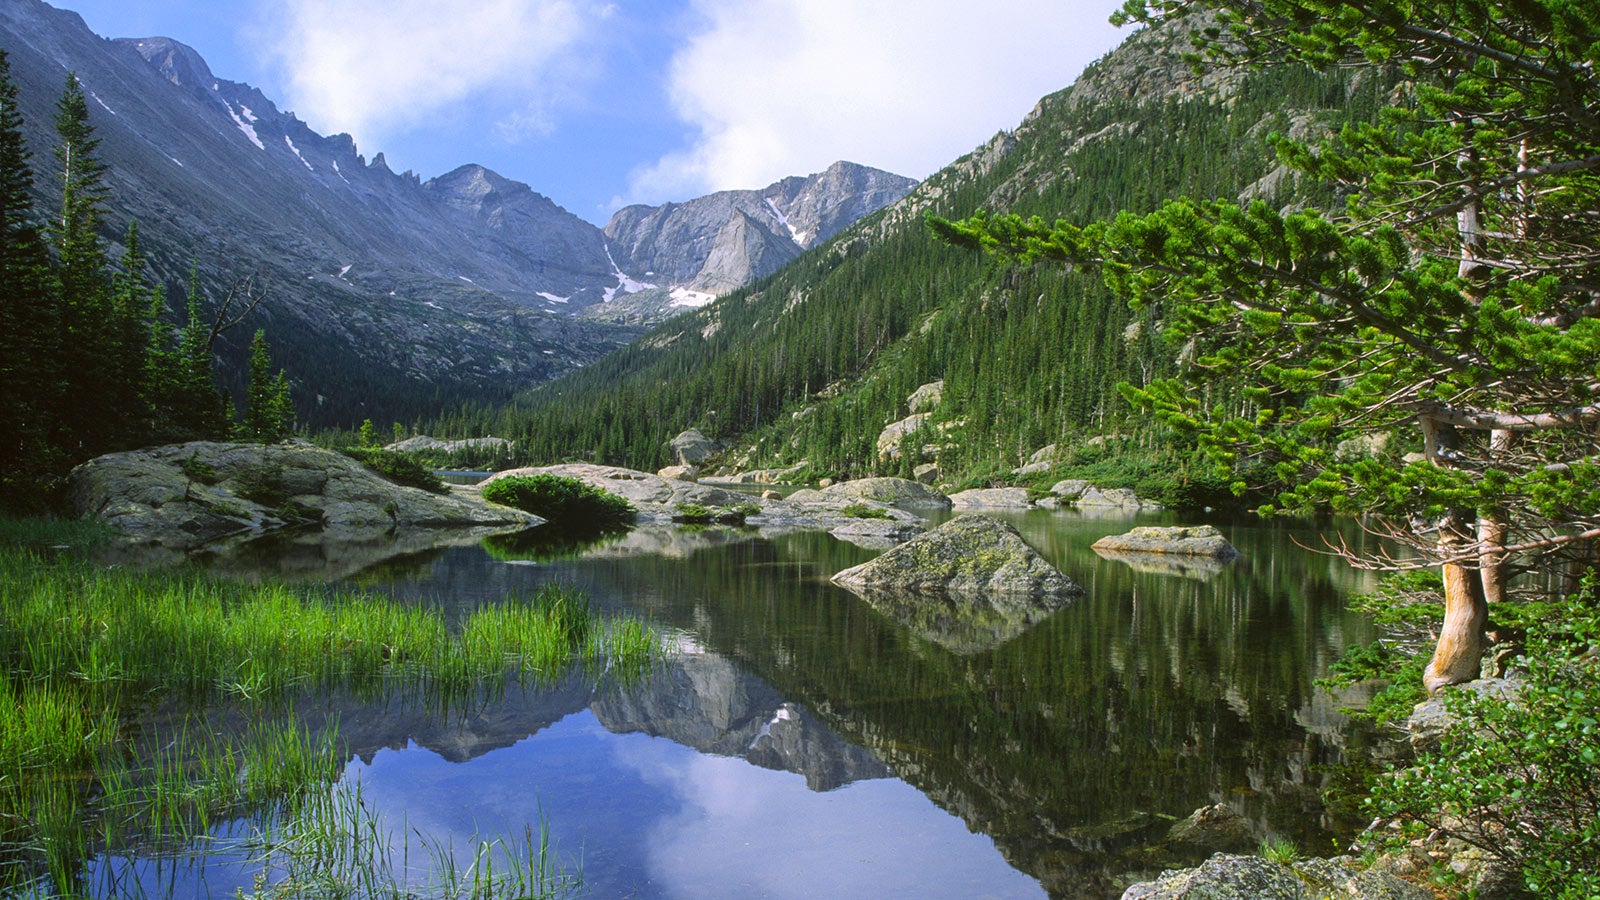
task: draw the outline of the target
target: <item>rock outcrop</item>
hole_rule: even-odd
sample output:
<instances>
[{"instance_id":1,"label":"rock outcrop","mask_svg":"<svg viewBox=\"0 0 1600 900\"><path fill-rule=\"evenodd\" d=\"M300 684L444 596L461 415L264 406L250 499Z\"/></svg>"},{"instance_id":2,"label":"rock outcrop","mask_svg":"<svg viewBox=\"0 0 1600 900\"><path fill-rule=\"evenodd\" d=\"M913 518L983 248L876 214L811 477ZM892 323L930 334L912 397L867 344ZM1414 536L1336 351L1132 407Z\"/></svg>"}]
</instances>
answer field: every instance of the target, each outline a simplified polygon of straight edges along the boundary
<instances>
[{"instance_id":1,"label":"rock outcrop","mask_svg":"<svg viewBox=\"0 0 1600 900\"><path fill-rule=\"evenodd\" d=\"M696 429L689 429L680 433L669 442L669 447L678 465L685 466L699 466L714 454L718 448L715 442Z\"/></svg>"},{"instance_id":2,"label":"rock outcrop","mask_svg":"<svg viewBox=\"0 0 1600 900\"><path fill-rule=\"evenodd\" d=\"M1167 554L1206 557L1225 560L1237 557L1239 553L1215 527L1208 525L1166 527L1137 527L1125 534L1105 536L1091 546L1097 552L1140 554Z\"/></svg>"},{"instance_id":3,"label":"rock outcrop","mask_svg":"<svg viewBox=\"0 0 1600 900\"><path fill-rule=\"evenodd\" d=\"M443 440L422 434L386 445L385 449L400 452L430 452L453 453L464 451L488 452L492 453L508 450L513 446L512 442L504 438L492 437L469 438L454 440Z\"/></svg>"},{"instance_id":4,"label":"rock outcrop","mask_svg":"<svg viewBox=\"0 0 1600 900\"><path fill-rule=\"evenodd\" d=\"M105 455L78 466L69 476L73 503L79 515L97 517L128 540L178 550L193 549L227 537L260 533L292 525L317 524L326 531L383 531L406 528L529 527L543 522L539 517L484 501L473 488L457 487L442 495L389 482L342 454L297 441L270 445L209 442L194 442Z\"/></svg>"},{"instance_id":5,"label":"rock outcrop","mask_svg":"<svg viewBox=\"0 0 1600 900\"><path fill-rule=\"evenodd\" d=\"M1036 553L1009 524L978 515L961 516L884 553L871 562L840 572L832 579L917 634L956 653L976 653L994 649L1060 609L1081 593L1081 588Z\"/></svg>"},{"instance_id":6,"label":"rock outcrop","mask_svg":"<svg viewBox=\"0 0 1600 900\"><path fill-rule=\"evenodd\" d=\"M1349 859L1326 860L1313 858L1282 865L1259 857L1217 854L1196 868L1163 872L1158 879L1128 887L1121 900L1321 900L1332 897L1362 898L1366 900L1430 900L1432 893L1386 872L1357 869Z\"/></svg>"}]
</instances>

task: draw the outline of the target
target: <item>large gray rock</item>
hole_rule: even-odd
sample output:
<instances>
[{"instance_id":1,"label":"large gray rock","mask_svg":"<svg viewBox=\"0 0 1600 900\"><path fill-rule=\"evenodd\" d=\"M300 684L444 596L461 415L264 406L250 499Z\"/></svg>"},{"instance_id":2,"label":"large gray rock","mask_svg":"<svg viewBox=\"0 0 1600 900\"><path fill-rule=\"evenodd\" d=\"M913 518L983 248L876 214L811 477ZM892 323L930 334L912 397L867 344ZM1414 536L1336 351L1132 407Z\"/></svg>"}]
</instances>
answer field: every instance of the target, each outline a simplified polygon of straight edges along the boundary
<instances>
[{"instance_id":1,"label":"large gray rock","mask_svg":"<svg viewBox=\"0 0 1600 900\"><path fill-rule=\"evenodd\" d=\"M699 466L717 451L717 444L696 429L688 429L670 440L669 447L679 466Z\"/></svg>"},{"instance_id":2,"label":"large gray rock","mask_svg":"<svg viewBox=\"0 0 1600 900\"><path fill-rule=\"evenodd\" d=\"M913 414L934 411L941 403L943 398L945 383L942 379L919 387L908 397L909 412Z\"/></svg>"},{"instance_id":3,"label":"large gray rock","mask_svg":"<svg viewBox=\"0 0 1600 900\"><path fill-rule=\"evenodd\" d=\"M1453 686L1416 705L1407 723L1409 741L1416 753L1436 751L1448 731L1459 723L1459 717L1450 710L1447 696L1451 693L1467 692L1509 703L1516 703L1521 690L1520 680L1515 678L1481 678L1464 684Z\"/></svg>"},{"instance_id":4,"label":"large gray rock","mask_svg":"<svg viewBox=\"0 0 1600 900\"><path fill-rule=\"evenodd\" d=\"M1163 527L1148 526L1135 528L1126 534L1105 536L1092 545L1093 550L1133 554L1170 554L1229 559L1239 556L1238 552L1215 527L1209 525Z\"/></svg>"},{"instance_id":5,"label":"large gray rock","mask_svg":"<svg viewBox=\"0 0 1600 900\"><path fill-rule=\"evenodd\" d=\"M951 651L966 654L992 650L1057 611L1081 593L1081 588L1032 550L1011 525L982 516L968 515L951 520L933 531L914 538L867 563L838 573L832 580L862 597L871 605L920 636Z\"/></svg>"},{"instance_id":6,"label":"large gray rock","mask_svg":"<svg viewBox=\"0 0 1600 900\"><path fill-rule=\"evenodd\" d=\"M97 517L129 540L184 551L224 538L262 532L310 520L331 531L374 530L381 532L400 528L529 527L543 522L536 516L483 501L473 488L457 487L442 495L389 482L342 454L297 441L270 445L209 442L194 442L105 455L76 467L69 477L73 504L79 515Z\"/></svg>"},{"instance_id":7,"label":"large gray rock","mask_svg":"<svg viewBox=\"0 0 1600 900\"><path fill-rule=\"evenodd\" d=\"M510 449L513 445L511 441L497 437L484 437L453 440L444 440L424 435L409 438L389 444L384 449L400 452L434 452L453 453L465 450L487 452L497 452Z\"/></svg>"},{"instance_id":8,"label":"large gray rock","mask_svg":"<svg viewBox=\"0 0 1600 900\"><path fill-rule=\"evenodd\" d=\"M876 477L837 483L818 490L802 490L790 495L789 500L796 502L847 504L859 500L872 500L903 508L918 509L949 509L952 505L950 498L932 487L909 479L886 477Z\"/></svg>"},{"instance_id":9,"label":"large gray rock","mask_svg":"<svg viewBox=\"0 0 1600 900\"><path fill-rule=\"evenodd\" d=\"M975 489L960 492L950 495L950 501L955 509L1025 509L1033 507L1033 502L1025 488L999 488Z\"/></svg>"},{"instance_id":10,"label":"large gray rock","mask_svg":"<svg viewBox=\"0 0 1600 900\"><path fill-rule=\"evenodd\" d=\"M1082 589L1034 551L1010 524L981 515L962 515L864 564L837 573L832 581L862 595L889 593L981 597L1071 598L1080 594Z\"/></svg>"},{"instance_id":11,"label":"large gray rock","mask_svg":"<svg viewBox=\"0 0 1600 900\"><path fill-rule=\"evenodd\" d=\"M1122 895L1122 900L1327 900L1331 898L1357 898L1361 900L1431 900L1433 894L1386 872L1358 869L1348 860L1305 859L1285 865L1257 857L1216 854L1197 868L1163 872L1159 879L1130 886Z\"/></svg>"},{"instance_id":12,"label":"large gray rock","mask_svg":"<svg viewBox=\"0 0 1600 900\"><path fill-rule=\"evenodd\" d=\"M887 425L880 433L876 442L877 453L880 457L897 458L903 451L903 444L906 438L924 427L931 419L931 413L918 413Z\"/></svg>"}]
</instances>

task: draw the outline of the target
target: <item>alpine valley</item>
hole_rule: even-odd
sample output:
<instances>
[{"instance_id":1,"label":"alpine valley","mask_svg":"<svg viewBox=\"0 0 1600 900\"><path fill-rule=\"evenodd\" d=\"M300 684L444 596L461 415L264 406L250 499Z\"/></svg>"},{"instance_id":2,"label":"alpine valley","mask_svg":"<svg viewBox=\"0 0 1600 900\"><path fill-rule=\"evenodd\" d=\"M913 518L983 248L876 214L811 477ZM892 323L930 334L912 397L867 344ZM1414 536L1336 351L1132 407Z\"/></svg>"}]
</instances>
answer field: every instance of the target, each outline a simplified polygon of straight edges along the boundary
<instances>
[{"instance_id":1,"label":"alpine valley","mask_svg":"<svg viewBox=\"0 0 1600 900\"><path fill-rule=\"evenodd\" d=\"M176 297L194 265L209 304L248 279L265 298L248 327L224 335L218 345L223 385L239 391L248 331L265 326L278 361L289 373L300 422L310 427L350 424L366 417L408 420L466 400L494 400L589 364L636 337L645 326L770 273L863 214L902 197L914 181L843 161L814 176L787 178L762 190L725 193L662 208L624 208L603 231L528 187L471 163L429 180L390 170L381 152L366 159L348 135L320 136L253 87L218 77L192 48L166 37L106 40L92 33L77 14L34 0L0 1L0 44L8 53L30 148L38 161L51 159L53 105L69 72L75 73L88 97L101 160L109 166L103 234L115 259L129 221L137 221L152 275ZM37 165L36 204L45 213L60 204L60 184L49 165Z\"/></svg>"}]
</instances>

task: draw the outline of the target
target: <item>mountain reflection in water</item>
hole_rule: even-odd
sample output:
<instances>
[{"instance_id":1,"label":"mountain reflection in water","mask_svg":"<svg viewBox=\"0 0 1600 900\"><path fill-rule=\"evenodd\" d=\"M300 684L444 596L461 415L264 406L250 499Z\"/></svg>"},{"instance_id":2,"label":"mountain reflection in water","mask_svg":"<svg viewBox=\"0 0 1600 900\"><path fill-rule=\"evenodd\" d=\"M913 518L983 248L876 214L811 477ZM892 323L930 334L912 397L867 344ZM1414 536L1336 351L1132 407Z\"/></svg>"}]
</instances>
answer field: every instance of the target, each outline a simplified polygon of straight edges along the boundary
<instances>
[{"instance_id":1,"label":"mountain reflection in water","mask_svg":"<svg viewBox=\"0 0 1600 900\"><path fill-rule=\"evenodd\" d=\"M1334 697L1313 684L1348 645L1372 640L1370 623L1346 609L1347 596L1373 583L1332 558L1308 552L1328 531L1241 522L1221 526L1244 556L1222 568L1140 566L1095 555L1088 547L1098 537L1172 517L1091 517L1038 511L1001 515L1087 591L1065 609L973 641L883 612L827 581L835 573L875 553L816 532L767 537L741 530L637 530L587 548L443 547L398 557L339 582L459 612L555 581L585 590L596 613L644 616L679 645L677 653L645 682L600 685L579 674L544 689L518 689L446 715L392 700L307 704L298 714L315 728L335 719L364 796L393 820L446 842L546 822L560 863L580 869L593 896L1010 896L1115 897L1131 881L1198 858L1164 845L1169 825L1202 806L1224 803L1246 818L1253 840L1286 837L1308 852L1324 851L1355 830L1322 807L1327 770L1365 742L1338 711L1354 697ZM1353 526L1341 539L1364 540Z\"/></svg>"}]
</instances>

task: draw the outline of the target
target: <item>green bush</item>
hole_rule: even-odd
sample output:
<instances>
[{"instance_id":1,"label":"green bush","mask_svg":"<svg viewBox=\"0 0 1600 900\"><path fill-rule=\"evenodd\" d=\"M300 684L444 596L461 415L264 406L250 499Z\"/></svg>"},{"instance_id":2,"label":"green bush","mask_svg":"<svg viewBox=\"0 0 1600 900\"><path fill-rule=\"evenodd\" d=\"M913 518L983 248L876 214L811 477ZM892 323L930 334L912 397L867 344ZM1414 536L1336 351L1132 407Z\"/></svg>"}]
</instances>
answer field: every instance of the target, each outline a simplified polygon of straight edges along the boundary
<instances>
[{"instance_id":1,"label":"green bush","mask_svg":"<svg viewBox=\"0 0 1600 900\"><path fill-rule=\"evenodd\" d=\"M546 474L505 476L488 481L481 490L485 499L535 514L558 526L575 528L610 529L626 527L634 522L635 508L626 499L573 478Z\"/></svg>"},{"instance_id":2,"label":"green bush","mask_svg":"<svg viewBox=\"0 0 1600 900\"><path fill-rule=\"evenodd\" d=\"M1373 782L1370 803L1373 813L1399 828L1372 832L1381 849L1405 851L1411 841L1434 833L1478 847L1517 873L1533 896L1568 898L1600 897L1600 664L1590 648L1600 643L1600 616L1591 593L1588 600L1567 603L1536 632L1530 631L1520 688L1513 697L1491 696L1468 690L1451 690L1445 700L1456 717L1437 751L1421 755L1414 766L1382 774ZM1438 874L1447 881L1453 874L1446 870Z\"/></svg>"},{"instance_id":3,"label":"green bush","mask_svg":"<svg viewBox=\"0 0 1600 900\"><path fill-rule=\"evenodd\" d=\"M414 487L438 494L449 493L449 487L439 479L429 467L407 454L373 447L353 447L342 451L348 456L362 463L365 467L389 481L400 485Z\"/></svg>"},{"instance_id":4,"label":"green bush","mask_svg":"<svg viewBox=\"0 0 1600 900\"><path fill-rule=\"evenodd\" d=\"M842 515L848 517L866 519L891 519L891 515L883 509L860 503L853 503L844 507L841 511Z\"/></svg>"}]
</instances>

